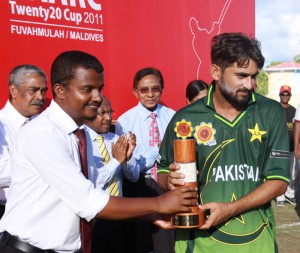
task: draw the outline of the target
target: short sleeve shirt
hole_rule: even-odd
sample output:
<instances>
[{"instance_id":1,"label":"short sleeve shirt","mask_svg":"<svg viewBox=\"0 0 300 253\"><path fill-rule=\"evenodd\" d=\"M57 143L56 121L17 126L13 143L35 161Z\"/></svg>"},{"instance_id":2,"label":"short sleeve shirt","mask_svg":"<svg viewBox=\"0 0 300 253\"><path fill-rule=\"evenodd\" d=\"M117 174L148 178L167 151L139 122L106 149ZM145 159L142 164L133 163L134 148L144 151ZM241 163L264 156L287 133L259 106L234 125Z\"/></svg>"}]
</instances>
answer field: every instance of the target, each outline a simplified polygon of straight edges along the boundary
<instances>
[{"instance_id":1,"label":"short sleeve shirt","mask_svg":"<svg viewBox=\"0 0 300 253\"><path fill-rule=\"evenodd\" d=\"M208 96L201 99L178 111L172 119L167 129L159 151L160 155L158 159L158 172L168 171L168 165L174 161L173 139L195 138L196 146L196 166L199 172L198 181L200 203L217 202L231 202L242 197L251 192L266 180L278 179L288 182L289 178L289 156L288 133L284 112L281 105L275 101L264 97L258 94L254 94L246 109L239 114L234 121L230 122L215 111L212 97L213 91L213 85L211 85ZM195 230L178 230L176 248L179 252L233 252L232 246L235 246L236 252L259 252L274 252L274 218L269 203L264 206L244 213L222 224L207 231ZM188 240L193 237L193 244Z\"/></svg>"}]
</instances>

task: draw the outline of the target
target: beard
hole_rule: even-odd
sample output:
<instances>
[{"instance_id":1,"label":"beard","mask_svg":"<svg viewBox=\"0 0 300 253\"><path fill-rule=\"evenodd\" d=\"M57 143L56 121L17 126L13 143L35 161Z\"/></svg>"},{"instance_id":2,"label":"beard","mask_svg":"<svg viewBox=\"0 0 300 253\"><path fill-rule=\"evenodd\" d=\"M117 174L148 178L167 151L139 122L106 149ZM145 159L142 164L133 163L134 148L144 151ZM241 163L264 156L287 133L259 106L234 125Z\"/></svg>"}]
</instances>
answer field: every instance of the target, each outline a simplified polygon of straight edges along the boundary
<instances>
[{"instance_id":1,"label":"beard","mask_svg":"<svg viewBox=\"0 0 300 253\"><path fill-rule=\"evenodd\" d=\"M230 90L230 88L222 78L219 85L219 87L220 91L224 98L231 104L238 107L243 106L243 107L247 105L251 99L251 98L253 91L254 90L249 90L245 88L241 88L237 90L234 92ZM246 92L249 94L246 96L238 96L238 92Z\"/></svg>"}]
</instances>

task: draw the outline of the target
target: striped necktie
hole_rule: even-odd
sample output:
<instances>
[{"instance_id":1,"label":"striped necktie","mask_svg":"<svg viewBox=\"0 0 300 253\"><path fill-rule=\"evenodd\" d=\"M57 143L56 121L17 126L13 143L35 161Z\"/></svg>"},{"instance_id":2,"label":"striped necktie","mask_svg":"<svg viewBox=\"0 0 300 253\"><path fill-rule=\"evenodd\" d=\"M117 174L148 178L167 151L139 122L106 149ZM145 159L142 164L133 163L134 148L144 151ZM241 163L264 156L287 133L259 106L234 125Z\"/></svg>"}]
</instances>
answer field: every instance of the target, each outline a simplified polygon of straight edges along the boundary
<instances>
[{"instance_id":1,"label":"striped necktie","mask_svg":"<svg viewBox=\"0 0 300 253\"><path fill-rule=\"evenodd\" d=\"M99 148L103 163L103 165L105 165L109 162L110 158L109 154L105 145L103 136L102 135L98 135L98 137L96 138ZM120 192L118 183L114 174L108 185L110 195L115 196L120 196Z\"/></svg>"},{"instance_id":2,"label":"striped necktie","mask_svg":"<svg viewBox=\"0 0 300 253\"><path fill-rule=\"evenodd\" d=\"M160 135L157 123L156 118L157 115L155 113L151 113L150 116L152 120L150 124L149 139L149 146L154 146L159 144L161 140L160 139ZM156 162L152 168L151 167L150 174L151 172L151 176L156 182L157 180L157 169Z\"/></svg>"},{"instance_id":3,"label":"striped necktie","mask_svg":"<svg viewBox=\"0 0 300 253\"><path fill-rule=\"evenodd\" d=\"M75 133L78 139L79 140L78 145L80 156L81 166L82 172L87 179L88 177L87 157L87 153L86 136L84 130L85 129L79 129L75 131ZM90 223L86 220L82 218L80 218L80 222L81 240L82 248L84 252L85 253L90 253L91 251L91 240L92 228L91 223Z\"/></svg>"},{"instance_id":4,"label":"striped necktie","mask_svg":"<svg viewBox=\"0 0 300 253\"><path fill-rule=\"evenodd\" d=\"M150 128L149 135L150 139L149 140L149 146L154 146L160 143L160 135L156 119L156 115L155 113L151 113L150 116L152 120L150 124Z\"/></svg>"}]
</instances>

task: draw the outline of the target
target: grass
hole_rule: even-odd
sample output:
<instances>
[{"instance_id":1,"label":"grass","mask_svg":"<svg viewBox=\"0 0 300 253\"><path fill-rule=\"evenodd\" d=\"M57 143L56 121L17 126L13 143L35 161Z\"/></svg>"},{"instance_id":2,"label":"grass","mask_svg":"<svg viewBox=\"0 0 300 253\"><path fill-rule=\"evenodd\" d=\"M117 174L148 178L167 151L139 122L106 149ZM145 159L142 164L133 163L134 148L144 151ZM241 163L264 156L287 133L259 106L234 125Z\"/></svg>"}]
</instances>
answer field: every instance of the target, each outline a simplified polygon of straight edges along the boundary
<instances>
[{"instance_id":1,"label":"grass","mask_svg":"<svg viewBox=\"0 0 300 253\"><path fill-rule=\"evenodd\" d=\"M279 253L300 253L300 222L297 215L295 211L295 206L287 203L286 202L284 207L277 207L275 201L273 201L272 204L274 212L276 223L277 242L279 249Z\"/></svg>"}]
</instances>

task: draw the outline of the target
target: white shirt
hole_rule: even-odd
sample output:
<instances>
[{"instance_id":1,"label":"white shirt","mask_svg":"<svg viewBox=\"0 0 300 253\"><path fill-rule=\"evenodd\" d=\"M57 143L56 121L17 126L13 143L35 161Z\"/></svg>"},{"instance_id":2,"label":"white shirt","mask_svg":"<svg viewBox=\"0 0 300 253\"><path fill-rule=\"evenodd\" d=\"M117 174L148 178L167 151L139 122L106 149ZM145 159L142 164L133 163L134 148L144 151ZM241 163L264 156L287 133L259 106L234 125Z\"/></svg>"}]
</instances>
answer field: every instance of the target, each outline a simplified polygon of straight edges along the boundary
<instances>
[{"instance_id":1,"label":"white shirt","mask_svg":"<svg viewBox=\"0 0 300 253\"><path fill-rule=\"evenodd\" d=\"M295 115L294 120L300 121L300 103L299 103L297 108L296 111Z\"/></svg>"},{"instance_id":2,"label":"white shirt","mask_svg":"<svg viewBox=\"0 0 300 253\"><path fill-rule=\"evenodd\" d=\"M81 248L80 229L80 217L84 218L89 221L104 208L109 199L109 195L99 189L95 189L93 183L85 178L81 171L79 151L77 144L78 140L74 132L78 127L71 117L62 110L53 100L49 107L33 121L21 128L16 140L17 145L15 145L12 156L11 176L12 180L9 190L5 213L0 222L0 232L6 231L22 240L42 249L51 249L63 253L73 252Z\"/></svg>"},{"instance_id":3,"label":"white shirt","mask_svg":"<svg viewBox=\"0 0 300 253\"><path fill-rule=\"evenodd\" d=\"M10 175L11 171L11 155L14 141L15 137L19 131L19 129L25 122L28 119L22 115L13 107L9 101L7 101L3 109L0 110L0 204L4 205L6 201L6 197L7 191L11 181Z\"/></svg>"},{"instance_id":4,"label":"white shirt","mask_svg":"<svg viewBox=\"0 0 300 253\"><path fill-rule=\"evenodd\" d=\"M138 105L129 110L122 115L117 119L116 126L116 133L119 135L126 134L130 131L136 135L136 140L137 144L135 149L133 153L133 156L136 160L140 166L141 173L146 174L150 173L150 170L153 166L158 156L159 149L157 145L155 146L149 146L149 135L150 125L152 120L150 116L152 112L145 108L139 101ZM160 134L160 139L162 140L166 129L169 122L175 113L175 111L162 105L158 104L156 109L153 112L157 115L156 118L157 123Z\"/></svg>"},{"instance_id":5,"label":"white shirt","mask_svg":"<svg viewBox=\"0 0 300 253\"><path fill-rule=\"evenodd\" d=\"M85 125L86 135L91 140L90 144L88 141L87 153L88 151L88 156L93 156L93 160L89 166L91 169L92 180L96 188L104 189L109 194L108 188L108 184L111 180L114 175L116 175L116 179L118 183L120 192L120 196L122 196L122 186L123 176L129 180L133 182L137 181L139 177L139 166L133 157L126 163L126 166L122 167L118 160L112 157L112 142L115 144L119 137L118 135L110 132L106 134L103 134L104 142L110 157L110 161L104 166L102 160L100 153L98 144L96 138L98 137L98 133Z\"/></svg>"}]
</instances>

